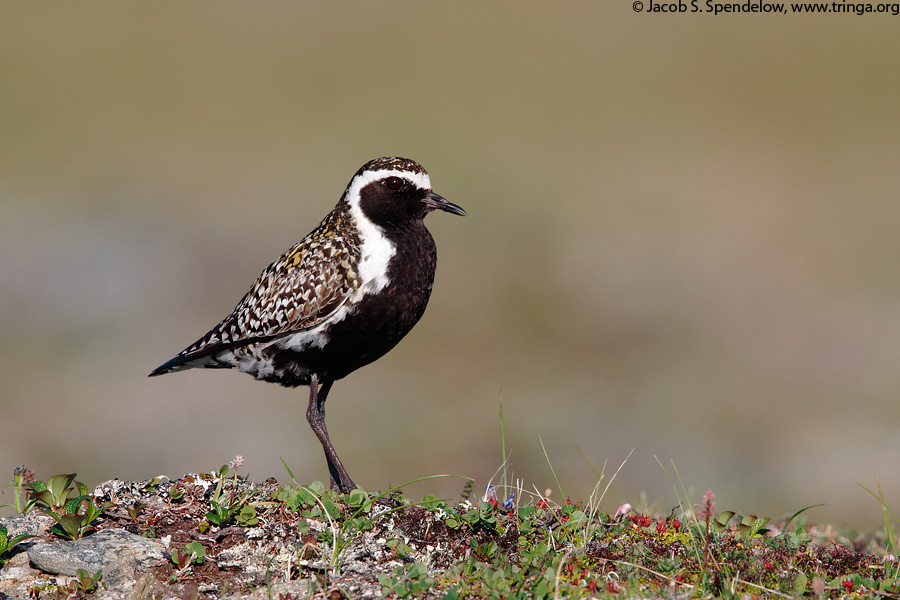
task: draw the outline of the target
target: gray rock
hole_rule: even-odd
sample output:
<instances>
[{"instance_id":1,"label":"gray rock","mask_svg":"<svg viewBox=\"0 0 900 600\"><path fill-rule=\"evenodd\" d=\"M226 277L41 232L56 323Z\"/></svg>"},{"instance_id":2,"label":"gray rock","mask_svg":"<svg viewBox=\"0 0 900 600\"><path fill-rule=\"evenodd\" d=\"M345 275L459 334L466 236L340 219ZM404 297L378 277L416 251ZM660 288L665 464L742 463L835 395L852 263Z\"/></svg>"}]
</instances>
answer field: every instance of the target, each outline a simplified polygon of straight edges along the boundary
<instances>
[{"instance_id":1,"label":"gray rock","mask_svg":"<svg viewBox=\"0 0 900 600\"><path fill-rule=\"evenodd\" d=\"M14 555L8 559L0 570L0 593L4 592L3 586L3 582L10 581L23 580L29 577L39 575L39 572L34 569L30 566L28 557L26 552L22 552Z\"/></svg>"},{"instance_id":2,"label":"gray rock","mask_svg":"<svg viewBox=\"0 0 900 600\"><path fill-rule=\"evenodd\" d=\"M43 514L36 510L32 510L31 512L23 514L18 514L4 519L0 519L0 524L7 526L9 538L17 535L24 534L39 536L47 534L56 521L51 517ZM26 540L23 545L31 540Z\"/></svg>"},{"instance_id":3,"label":"gray rock","mask_svg":"<svg viewBox=\"0 0 900 600\"><path fill-rule=\"evenodd\" d=\"M108 590L131 591L138 573L168 559L163 544L156 540L145 538L120 529L101 530L90 536L78 540L35 545L27 551L32 565L45 573L74 576L79 568L92 574L102 569L102 581Z\"/></svg>"}]
</instances>

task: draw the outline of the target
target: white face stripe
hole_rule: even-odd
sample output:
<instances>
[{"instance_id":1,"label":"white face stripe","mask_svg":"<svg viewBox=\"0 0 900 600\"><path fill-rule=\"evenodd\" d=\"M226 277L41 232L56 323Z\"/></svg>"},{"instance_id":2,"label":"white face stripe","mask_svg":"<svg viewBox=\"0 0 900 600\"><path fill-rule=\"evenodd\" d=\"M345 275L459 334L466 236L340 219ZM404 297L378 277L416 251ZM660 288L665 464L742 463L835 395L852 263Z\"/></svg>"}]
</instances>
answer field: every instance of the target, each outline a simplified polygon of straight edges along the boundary
<instances>
[{"instance_id":1,"label":"white face stripe","mask_svg":"<svg viewBox=\"0 0 900 600\"><path fill-rule=\"evenodd\" d=\"M366 171L356 177L352 180L348 190L348 200L352 206L359 203L360 193L361 189L372 182L392 176L395 176L409 181L419 188L425 190L431 190L430 176L426 173L417 173L408 171L381 169L383 170Z\"/></svg>"},{"instance_id":2,"label":"white face stripe","mask_svg":"<svg viewBox=\"0 0 900 600\"><path fill-rule=\"evenodd\" d=\"M366 217L360 206L360 193L363 187L373 182L392 176L408 180L420 189L431 190L430 177L425 173L416 173L408 171L381 169L383 170L367 171L353 178L348 189L347 196L351 215L356 224L360 237L360 254L359 273L362 284L358 290L358 294L377 293L389 284L387 273L389 263L396 252L396 245L388 239L381 228Z\"/></svg>"}]
</instances>

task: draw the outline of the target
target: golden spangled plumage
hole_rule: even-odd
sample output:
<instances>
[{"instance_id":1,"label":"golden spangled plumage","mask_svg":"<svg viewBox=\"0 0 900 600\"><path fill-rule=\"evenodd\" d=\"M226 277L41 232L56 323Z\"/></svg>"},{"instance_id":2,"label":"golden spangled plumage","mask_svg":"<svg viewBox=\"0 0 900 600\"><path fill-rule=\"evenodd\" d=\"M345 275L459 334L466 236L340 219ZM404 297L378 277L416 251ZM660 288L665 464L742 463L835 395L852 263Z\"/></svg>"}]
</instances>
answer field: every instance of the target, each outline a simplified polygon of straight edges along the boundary
<instances>
[{"instance_id":1,"label":"golden spangled plumage","mask_svg":"<svg viewBox=\"0 0 900 600\"><path fill-rule=\"evenodd\" d=\"M206 358L229 348L263 342L288 332L314 327L349 299L360 284L357 268L359 260L359 241L346 203L342 202L302 241L291 248L264 270L247 293L230 314L202 338L181 352L165 372L187 368L191 362Z\"/></svg>"},{"instance_id":2,"label":"golden spangled plumage","mask_svg":"<svg viewBox=\"0 0 900 600\"><path fill-rule=\"evenodd\" d=\"M310 385L308 420L324 448L334 488L347 492L355 487L331 444L324 422L324 403L333 382L384 355L408 333L423 314L431 292L436 266L436 246L422 219L434 209L465 216L465 210L432 192L429 175L414 161L393 156L370 161L354 175L336 207L303 239L266 268L231 313L209 332L149 375L154 376L190 368L236 368L259 379L290 387Z\"/></svg>"}]
</instances>

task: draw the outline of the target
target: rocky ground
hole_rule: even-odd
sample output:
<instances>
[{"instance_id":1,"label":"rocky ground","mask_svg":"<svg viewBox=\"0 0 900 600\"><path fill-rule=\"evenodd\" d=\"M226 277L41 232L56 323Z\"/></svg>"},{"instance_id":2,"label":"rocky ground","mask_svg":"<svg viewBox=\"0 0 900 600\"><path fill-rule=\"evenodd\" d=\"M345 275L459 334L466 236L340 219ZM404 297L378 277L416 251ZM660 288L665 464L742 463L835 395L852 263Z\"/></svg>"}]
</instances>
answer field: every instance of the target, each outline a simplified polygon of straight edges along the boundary
<instances>
[{"instance_id":1,"label":"rocky ground","mask_svg":"<svg viewBox=\"0 0 900 600\"><path fill-rule=\"evenodd\" d=\"M105 508L83 537L69 541L50 531L56 520L37 510L3 520L10 537L23 533L36 536L15 546L0 572L0 598L58 599L62 597L123 598L239 598L380 597L383 591L377 576L414 561L437 566L435 548L428 543L438 529L428 533L429 513L413 505L393 513L391 519L378 519L376 515L396 509L396 501L381 499L366 514L366 521L343 532L345 543L336 557L331 544L319 542L341 529L326 517L306 519L301 511L285 509L285 502L272 501L279 487L273 479L258 485L231 478L220 492L223 505L253 506L252 517L236 518L217 528L207 517L216 488L214 476L193 474L174 482L158 481L130 483L114 480L99 485L94 492L95 503ZM177 565L179 554L193 541L203 546L204 558ZM96 589L84 589L77 576L79 568L90 576L102 572ZM465 552L464 537L456 541L458 548L443 550L455 556ZM402 553L397 553L397 542L402 541Z\"/></svg>"},{"instance_id":2,"label":"rocky ground","mask_svg":"<svg viewBox=\"0 0 900 600\"><path fill-rule=\"evenodd\" d=\"M0 521L0 537L12 540L8 549L0 538L0 600L177 599L185 600L355 598L456 598L665 597L899 597L900 569L893 537L884 533L849 539L830 531L798 523L798 518L772 526L768 519L715 512L711 491L696 510L691 506L661 517L642 514L625 505L612 516L568 500L554 504L546 494L526 494L520 489L488 490L479 499L468 486L463 500L450 503L428 496L414 503L395 492L374 496L359 489L350 494L333 494L320 483L282 486L273 479L253 484L223 467L218 473L185 475L182 479L102 483L90 494L68 474L50 479L45 492L28 491L33 506L19 505L23 513Z\"/></svg>"}]
</instances>

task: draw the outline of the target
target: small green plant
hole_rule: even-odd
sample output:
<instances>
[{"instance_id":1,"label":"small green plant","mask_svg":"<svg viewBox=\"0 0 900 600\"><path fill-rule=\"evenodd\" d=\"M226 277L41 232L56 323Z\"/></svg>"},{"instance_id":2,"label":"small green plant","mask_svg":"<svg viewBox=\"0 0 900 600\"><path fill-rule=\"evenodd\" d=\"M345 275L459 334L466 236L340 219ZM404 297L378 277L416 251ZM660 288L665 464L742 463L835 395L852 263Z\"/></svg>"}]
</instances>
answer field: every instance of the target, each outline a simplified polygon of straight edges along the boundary
<instances>
[{"instance_id":1,"label":"small green plant","mask_svg":"<svg viewBox=\"0 0 900 600\"><path fill-rule=\"evenodd\" d=\"M126 512L132 520L136 523L138 522L138 518L140 514L146 507L146 502L138 500L130 508L126 508Z\"/></svg>"},{"instance_id":2,"label":"small green plant","mask_svg":"<svg viewBox=\"0 0 900 600\"><path fill-rule=\"evenodd\" d=\"M425 565L419 562L415 562L395 568L393 575L384 574L378 575L378 580L382 587L382 596L386 597L395 594L400 598L417 597L424 596L435 584L435 579L429 576Z\"/></svg>"},{"instance_id":3,"label":"small green plant","mask_svg":"<svg viewBox=\"0 0 900 600\"><path fill-rule=\"evenodd\" d=\"M212 509L205 514L205 518L213 525L219 527L223 527L235 519L244 506L240 504L231 505L221 504L214 500L210 502Z\"/></svg>"},{"instance_id":4,"label":"small green plant","mask_svg":"<svg viewBox=\"0 0 900 600\"><path fill-rule=\"evenodd\" d=\"M53 594L54 600L61 600L84 599L86 595L99 589L99 583L102 576L102 570L97 570L93 575L81 568L77 568L75 578L66 585L57 584Z\"/></svg>"},{"instance_id":5,"label":"small green plant","mask_svg":"<svg viewBox=\"0 0 900 600\"><path fill-rule=\"evenodd\" d=\"M98 584L102 576L102 570L98 570L92 575L82 568L78 568L76 571L76 577L74 582L79 590L84 593L88 593L98 589Z\"/></svg>"},{"instance_id":6,"label":"small green plant","mask_svg":"<svg viewBox=\"0 0 900 600\"><path fill-rule=\"evenodd\" d=\"M205 518L214 526L221 527L233 522L241 526L248 527L258 524L258 520L255 507L251 505L242 502L231 505L221 505L215 501L211 501L212 510L205 514Z\"/></svg>"},{"instance_id":7,"label":"small green plant","mask_svg":"<svg viewBox=\"0 0 900 600\"><path fill-rule=\"evenodd\" d=\"M176 581L184 574L191 569L193 565L200 565L205 561L206 553L205 548L198 541L193 541L186 544L183 549L178 549L174 550L170 558L177 568L177 570L170 578L172 582Z\"/></svg>"},{"instance_id":8,"label":"small green plant","mask_svg":"<svg viewBox=\"0 0 900 600\"><path fill-rule=\"evenodd\" d=\"M769 531L763 527L772 519L765 517L758 517L754 515L746 515L739 518L738 524L740 535L745 539L750 539L759 536L763 536Z\"/></svg>"},{"instance_id":9,"label":"small green plant","mask_svg":"<svg viewBox=\"0 0 900 600\"><path fill-rule=\"evenodd\" d=\"M160 477L155 477L144 484L141 489L142 492L152 494L156 494L158 489L161 482Z\"/></svg>"},{"instance_id":10,"label":"small green plant","mask_svg":"<svg viewBox=\"0 0 900 600\"><path fill-rule=\"evenodd\" d=\"M25 484L28 491L28 498L24 507L25 513L35 506L56 520L55 524L50 531L67 539L77 539L92 531L91 525L100 515L102 511L94 502L86 486L75 479L76 473L52 476L47 482L37 481ZM78 495L72 499L70 495L76 491Z\"/></svg>"},{"instance_id":11,"label":"small green plant","mask_svg":"<svg viewBox=\"0 0 900 600\"><path fill-rule=\"evenodd\" d=\"M7 554L18 544L27 539L37 537L29 534L22 534L16 535L10 538L8 535L8 529L5 525L0 525L0 566L3 565L8 557Z\"/></svg>"},{"instance_id":12,"label":"small green plant","mask_svg":"<svg viewBox=\"0 0 900 600\"><path fill-rule=\"evenodd\" d=\"M183 486L180 484L176 484L169 489L169 497L172 501L176 502L182 500L184 496L185 492Z\"/></svg>"},{"instance_id":13,"label":"small green plant","mask_svg":"<svg viewBox=\"0 0 900 600\"><path fill-rule=\"evenodd\" d=\"M211 524L217 527L223 527L233 522L243 527L252 526L258 524L258 520L255 506L246 502L246 498L236 499L237 480L238 482L237 470L243 463L243 457L239 455L227 465L223 465L217 473L217 483L212 495L210 502L212 509L205 516L206 520ZM230 496L224 490L224 485L227 479L229 469L233 469L232 487Z\"/></svg>"},{"instance_id":14,"label":"small green plant","mask_svg":"<svg viewBox=\"0 0 900 600\"><path fill-rule=\"evenodd\" d=\"M27 512L34 506L57 513L62 514L71 494L76 488L72 486L73 481L76 485L80 496L88 494L87 488L82 483L75 481L76 473L52 476L46 483L42 481L35 481L25 485L28 491L28 498L23 511Z\"/></svg>"},{"instance_id":15,"label":"small green plant","mask_svg":"<svg viewBox=\"0 0 900 600\"><path fill-rule=\"evenodd\" d=\"M244 459L242 455L237 455L234 459L227 464L221 467L217 474L217 484L211 499L223 505L224 491L224 485L230 468L233 470L232 485L231 495L229 504L234 504L238 478L237 469L243 465Z\"/></svg>"},{"instance_id":16,"label":"small green plant","mask_svg":"<svg viewBox=\"0 0 900 600\"><path fill-rule=\"evenodd\" d=\"M94 502L91 496L85 494L70 500L63 506L63 514L59 514L53 511L45 510L44 512L55 519L57 523L51 528L51 532L70 540L78 539L93 531L92 523L99 517L102 511Z\"/></svg>"},{"instance_id":17,"label":"small green plant","mask_svg":"<svg viewBox=\"0 0 900 600\"><path fill-rule=\"evenodd\" d=\"M51 587L55 587L48 581L38 581L27 586L26 589L28 593L28 597L32 599L36 599L40 597L41 593L50 590Z\"/></svg>"},{"instance_id":18,"label":"small green plant","mask_svg":"<svg viewBox=\"0 0 900 600\"><path fill-rule=\"evenodd\" d=\"M459 529L465 525L473 532L477 532L482 531L490 533L499 533L500 529L497 512L496 502L485 501L481 500L474 504L460 505L462 512L454 511L456 513L447 517L445 524L452 529Z\"/></svg>"}]
</instances>

